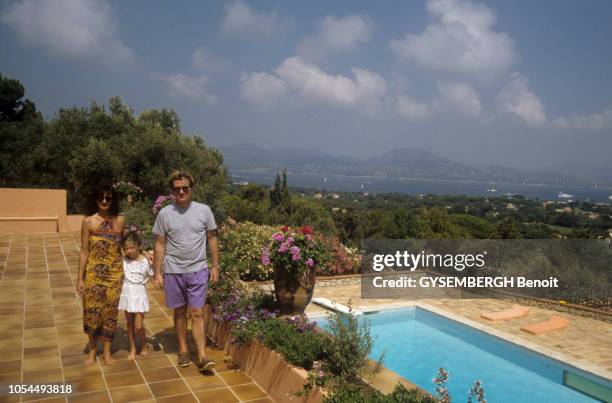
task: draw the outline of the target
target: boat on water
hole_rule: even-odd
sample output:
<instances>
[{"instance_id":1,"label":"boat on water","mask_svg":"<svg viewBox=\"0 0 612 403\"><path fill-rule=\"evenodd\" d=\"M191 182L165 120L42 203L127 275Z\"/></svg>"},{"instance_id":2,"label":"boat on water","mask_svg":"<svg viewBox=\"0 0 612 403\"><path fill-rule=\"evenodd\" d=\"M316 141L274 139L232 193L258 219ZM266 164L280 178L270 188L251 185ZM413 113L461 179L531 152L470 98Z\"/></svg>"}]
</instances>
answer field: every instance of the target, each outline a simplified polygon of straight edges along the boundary
<instances>
[{"instance_id":1,"label":"boat on water","mask_svg":"<svg viewBox=\"0 0 612 403\"><path fill-rule=\"evenodd\" d=\"M573 198L576 196L563 192L559 192L558 194L558 198Z\"/></svg>"},{"instance_id":2,"label":"boat on water","mask_svg":"<svg viewBox=\"0 0 612 403\"><path fill-rule=\"evenodd\" d=\"M486 192L488 192L492 193L497 192L497 189L493 188L488 188L490 189L486 189Z\"/></svg>"}]
</instances>

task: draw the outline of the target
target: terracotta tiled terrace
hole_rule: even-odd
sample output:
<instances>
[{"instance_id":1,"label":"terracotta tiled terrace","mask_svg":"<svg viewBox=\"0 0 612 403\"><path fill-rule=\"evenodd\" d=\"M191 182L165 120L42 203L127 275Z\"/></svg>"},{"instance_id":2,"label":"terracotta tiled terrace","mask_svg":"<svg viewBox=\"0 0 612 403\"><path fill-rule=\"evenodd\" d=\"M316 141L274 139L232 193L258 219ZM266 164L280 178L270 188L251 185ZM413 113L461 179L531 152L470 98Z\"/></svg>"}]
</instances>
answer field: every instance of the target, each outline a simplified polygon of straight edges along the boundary
<instances>
[{"instance_id":1,"label":"terracotta tiled terrace","mask_svg":"<svg viewBox=\"0 0 612 403\"><path fill-rule=\"evenodd\" d=\"M195 365L184 368L176 366L177 345L173 332L171 311L164 307L162 292L151 290L151 309L146 318L147 337L155 349L148 357L138 357L135 362L127 360L125 322L121 311L119 327L113 346L116 363L110 367L99 362L89 368L83 364L87 343L82 328L82 315L80 301L75 292L78 261L78 234L66 233L40 233L36 234L0 234L0 401L31 401L44 399L48 402L132 402L136 401L185 402L273 402L271 398L247 375L231 368L231 363L221 350L210 349L207 353L217 361L217 369L211 375L203 375L197 372ZM8 395L9 384L52 384L70 384L74 392L68 395Z\"/></svg>"}]
</instances>

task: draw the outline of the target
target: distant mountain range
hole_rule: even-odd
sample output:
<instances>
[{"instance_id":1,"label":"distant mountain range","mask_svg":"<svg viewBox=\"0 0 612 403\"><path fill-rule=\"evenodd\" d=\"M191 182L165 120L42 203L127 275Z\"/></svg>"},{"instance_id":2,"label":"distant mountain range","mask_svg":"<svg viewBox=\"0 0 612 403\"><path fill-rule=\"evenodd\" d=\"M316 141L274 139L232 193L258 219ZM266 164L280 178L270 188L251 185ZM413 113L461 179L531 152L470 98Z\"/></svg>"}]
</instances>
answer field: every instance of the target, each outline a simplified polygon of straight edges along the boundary
<instances>
[{"instance_id":1,"label":"distant mountain range","mask_svg":"<svg viewBox=\"0 0 612 403\"><path fill-rule=\"evenodd\" d=\"M498 166L478 167L459 163L439 156L426 150L406 148L392 150L374 157L362 159L331 155L324 152L298 148L285 148L274 150L269 150L250 144L240 144L232 146L218 147L224 156L224 164L231 170L256 170L275 171L283 169L296 173L305 173L335 175L370 176L378 177L435 179L446 180L466 180L528 184L540 184L574 186L598 186L593 181L553 172L526 171Z\"/></svg>"}]
</instances>

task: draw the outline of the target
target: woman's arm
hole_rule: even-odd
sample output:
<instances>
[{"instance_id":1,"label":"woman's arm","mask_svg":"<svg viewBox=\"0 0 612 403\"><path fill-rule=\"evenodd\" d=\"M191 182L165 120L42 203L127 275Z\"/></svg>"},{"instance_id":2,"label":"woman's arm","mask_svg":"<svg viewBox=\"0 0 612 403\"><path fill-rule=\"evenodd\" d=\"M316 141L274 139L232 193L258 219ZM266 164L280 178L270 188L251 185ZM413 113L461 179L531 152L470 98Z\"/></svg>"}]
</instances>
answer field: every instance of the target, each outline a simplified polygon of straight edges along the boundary
<instances>
[{"instance_id":1,"label":"woman's arm","mask_svg":"<svg viewBox=\"0 0 612 403\"><path fill-rule=\"evenodd\" d=\"M83 221L81 231L81 243L79 263L79 267L77 281L77 292L81 297L83 294L85 270L88 259L89 253L89 230L90 218L86 217Z\"/></svg>"}]
</instances>

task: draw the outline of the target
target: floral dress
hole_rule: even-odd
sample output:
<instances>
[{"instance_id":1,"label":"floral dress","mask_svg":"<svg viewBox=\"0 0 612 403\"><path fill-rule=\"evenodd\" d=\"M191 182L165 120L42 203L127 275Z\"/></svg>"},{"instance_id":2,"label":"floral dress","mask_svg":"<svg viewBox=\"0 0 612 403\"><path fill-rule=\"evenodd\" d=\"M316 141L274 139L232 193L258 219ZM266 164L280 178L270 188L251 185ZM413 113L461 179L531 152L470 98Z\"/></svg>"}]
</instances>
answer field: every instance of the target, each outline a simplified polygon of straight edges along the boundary
<instances>
[{"instance_id":1,"label":"floral dress","mask_svg":"<svg viewBox=\"0 0 612 403\"><path fill-rule=\"evenodd\" d=\"M102 336L109 339L113 338L117 326L118 306L123 284L123 266L120 243L121 233L112 231L112 220L105 220L96 231L90 231L89 244L89 254L85 272L83 303L83 310L84 332L92 336Z\"/></svg>"}]
</instances>

